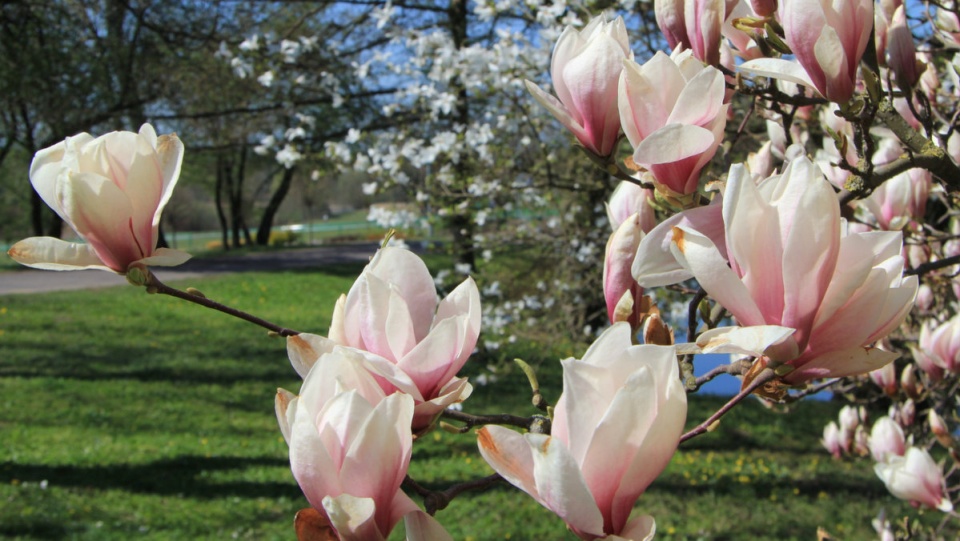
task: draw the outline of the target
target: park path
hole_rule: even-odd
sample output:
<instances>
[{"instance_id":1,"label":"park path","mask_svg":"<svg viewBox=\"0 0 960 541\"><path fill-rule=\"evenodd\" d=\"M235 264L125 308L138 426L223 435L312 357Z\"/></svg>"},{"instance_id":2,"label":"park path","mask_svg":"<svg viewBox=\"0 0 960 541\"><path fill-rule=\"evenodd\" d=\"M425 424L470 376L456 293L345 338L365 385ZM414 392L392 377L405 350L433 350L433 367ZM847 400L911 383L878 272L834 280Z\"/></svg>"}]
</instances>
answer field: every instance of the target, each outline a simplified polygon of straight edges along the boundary
<instances>
[{"instance_id":1,"label":"park path","mask_svg":"<svg viewBox=\"0 0 960 541\"><path fill-rule=\"evenodd\" d=\"M234 272L319 269L332 264L369 261L379 247L377 243L321 246L278 251L245 253L240 255L226 255L191 260L181 266L173 268L152 268L153 272L164 282L205 277ZM109 287L127 284L125 277L101 270L94 270L63 272L37 270L24 268L23 270L0 271L0 295L33 293Z\"/></svg>"}]
</instances>

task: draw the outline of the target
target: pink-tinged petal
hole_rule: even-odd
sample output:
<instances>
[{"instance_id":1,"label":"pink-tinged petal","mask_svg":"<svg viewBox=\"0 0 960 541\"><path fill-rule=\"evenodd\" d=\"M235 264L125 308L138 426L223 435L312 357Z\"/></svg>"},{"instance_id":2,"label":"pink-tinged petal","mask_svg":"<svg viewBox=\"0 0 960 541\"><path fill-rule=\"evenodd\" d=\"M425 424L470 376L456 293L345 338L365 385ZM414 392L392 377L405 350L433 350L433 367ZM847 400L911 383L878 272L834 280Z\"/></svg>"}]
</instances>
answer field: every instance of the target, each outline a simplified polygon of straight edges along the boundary
<instances>
[{"instance_id":1,"label":"pink-tinged petal","mask_svg":"<svg viewBox=\"0 0 960 541\"><path fill-rule=\"evenodd\" d=\"M177 250L166 248L156 248L151 256L144 258L137 262L149 266L154 266L169 267L182 265L192 258L191 254Z\"/></svg>"},{"instance_id":2,"label":"pink-tinged petal","mask_svg":"<svg viewBox=\"0 0 960 541\"><path fill-rule=\"evenodd\" d=\"M611 152L619 134L620 126L617 103L617 84L622 68L624 53L618 42L604 33L600 33L590 37L585 52L568 61L562 68L562 76L571 96L571 102L565 102L569 108L579 112L581 123L589 138L587 147L599 155L607 155Z\"/></svg>"},{"instance_id":3,"label":"pink-tinged petal","mask_svg":"<svg viewBox=\"0 0 960 541\"><path fill-rule=\"evenodd\" d=\"M650 231L640 243L632 268L632 273L638 283L644 287L657 287L677 283L693 277L689 270L682 265L673 254L671 248L674 227L678 227L696 230L709 237L725 259L726 251L722 213L722 205L715 202L707 206L700 207L679 213L664 221Z\"/></svg>"},{"instance_id":4,"label":"pink-tinged petal","mask_svg":"<svg viewBox=\"0 0 960 541\"><path fill-rule=\"evenodd\" d=\"M156 247L159 221L154 224L154 219L159 217L159 207L163 193L163 173L158 155L154 147L150 145L147 138L137 137L135 147L129 169L125 172L126 178L126 184L125 193L130 202L132 209L131 221L134 235L138 244L148 247L147 251Z\"/></svg>"},{"instance_id":5,"label":"pink-tinged petal","mask_svg":"<svg viewBox=\"0 0 960 541\"><path fill-rule=\"evenodd\" d=\"M125 273L129 264L145 257L152 251L153 246L144 246L138 243L133 230L133 210L129 199L119 187L107 178L93 173L69 173L56 187L61 210L72 218L72 225L76 230L91 246L106 266L119 273Z\"/></svg>"},{"instance_id":6,"label":"pink-tinged petal","mask_svg":"<svg viewBox=\"0 0 960 541\"><path fill-rule=\"evenodd\" d=\"M386 281L375 275L364 271L365 276L358 279L355 288L359 285L359 305L360 315L359 326L362 344L348 344L364 349L396 362L410 351L417 342L415 324L408 304L394 284Z\"/></svg>"},{"instance_id":7,"label":"pink-tinged petal","mask_svg":"<svg viewBox=\"0 0 960 541\"><path fill-rule=\"evenodd\" d=\"M762 196L755 182L742 165L736 165L731 168L725 193L723 209L728 255L731 266L753 298L766 323L779 325L784 303L783 274L780 255L783 249L783 242L780 230L781 217L774 206ZM753 322L748 324L757 325L763 322ZM757 224L768 224L758 228Z\"/></svg>"},{"instance_id":8,"label":"pink-tinged petal","mask_svg":"<svg viewBox=\"0 0 960 541\"><path fill-rule=\"evenodd\" d=\"M525 81L526 87L534 99L550 112L563 126L573 133L580 142L588 141L588 134L578 122L557 98L544 91L538 86L530 81Z\"/></svg>"},{"instance_id":9,"label":"pink-tinged petal","mask_svg":"<svg viewBox=\"0 0 960 541\"><path fill-rule=\"evenodd\" d=\"M291 419L294 417L288 417L289 408L291 403L297 399L297 396L292 393L279 387L275 399L275 411L281 431L285 441L289 444L291 431Z\"/></svg>"},{"instance_id":10,"label":"pink-tinged petal","mask_svg":"<svg viewBox=\"0 0 960 541\"><path fill-rule=\"evenodd\" d=\"M473 279L468 277L439 303L434 321L439 322L452 317L465 316L466 324L466 330L463 340L462 350L455 362L460 366L452 372L455 374L473 351L480 333L482 316L479 291Z\"/></svg>"},{"instance_id":11,"label":"pink-tinged petal","mask_svg":"<svg viewBox=\"0 0 960 541\"><path fill-rule=\"evenodd\" d=\"M311 368L322 355L333 351L336 343L329 339L321 336L308 333L301 333L286 338L288 356L295 370L301 378L306 378Z\"/></svg>"},{"instance_id":12,"label":"pink-tinged petal","mask_svg":"<svg viewBox=\"0 0 960 541\"><path fill-rule=\"evenodd\" d=\"M540 501L540 495L533 475L534 465L532 448L522 434L504 427L493 425L488 425L477 431L478 445L481 454L486 462L509 483L524 491L536 500Z\"/></svg>"},{"instance_id":13,"label":"pink-tinged petal","mask_svg":"<svg viewBox=\"0 0 960 541\"><path fill-rule=\"evenodd\" d=\"M409 396L398 393L384 398L368 416L363 424L355 434L344 458L340 473L341 480L347 482L349 492L354 495L372 497L377 503L376 520L382 532L389 532L393 527L390 505L406 474L411 456L412 442L410 426L414 408L413 401Z\"/></svg>"},{"instance_id":14,"label":"pink-tinged petal","mask_svg":"<svg viewBox=\"0 0 960 541\"><path fill-rule=\"evenodd\" d=\"M444 319L419 343L406 356L399 360L398 367L411 377L426 400L434 397L441 386L455 376L462 366L461 358L464 362L473 349L474 343L464 353L468 325L467 316Z\"/></svg>"},{"instance_id":15,"label":"pink-tinged petal","mask_svg":"<svg viewBox=\"0 0 960 541\"><path fill-rule=\"evenodd\" d=\"M763 314L738 276L727 266L727 262L713 243L705 236L693 230L679 227L674 229L673 244L671 248L675 256L697 280L703 289L734 315L742 325L762 325L766 323Z\"/></svg>"},{"instance_id":16,"label":"pink-tinged petal","mask_svg":"<svg viewBox=\"0 0 960 541\"><path fill-rule=\"evenodd\" d=\"M779 185L784 185L782 197L776 192L774 202L781 217L781 231L785 233L782 256L783 288L783 303L781 325L797 329L796 341L803 344L811 331L820 304L832 282L840 248L840 210L833 190L814 165L806 160L792 160L784 174L788 179Z\"/></svg>"},{"instance_id":17,"label":"pink-tinged petal","mask_svg":"<svg viewBox=\"0 0 960 541\"><path fill-rule=\"evenodd\" d=\"M378 527L375 516L377 510L375 501L371 498L359 497L344 493L334 497L328 496L323 499L322 506L329 518L331 524L336 531L341 541L382 541L385 537Z\"/></svg>"},{"instance_id":18,"label":"pink-tinged petal","mask_svg":"<svg viewBox=\"0 0 960 541\"><path fill-rule=\"evenodd\" d=\"M438 392L436 397L416 404L414 411L414 416L411 424L413 431L417 433L433 425L439 415L451 405L462 402L468 398L472 392L473 388L466 378L457 378L450 381Z\"/></svg>"},{"instance_id":19,"label":"pink-tinged petal","mask_svg":"<svg viewBox=\"0 0 960 541\"><path fill-rule=\"evenodd\" d=\"M867 373L880 368L896 359L899 354L871 347L852 347L847 349L843 349L826 352L802 364L795 370L786 375L783 379L789 383L810 381L814 379L840 377Z\"/></svg>"},{"instance_id":20,"label":"pink-tinged petal","mask_svg":"<svg viewBox=\"0 0 960 541\"><path fill-rule=\"evenodd\" d=\"M781 59L767 58L760 58L745 62L738 67L739 71L744 72L750 75L766 77L783 80L816 89L816 85L804 68L798 63Z\"/></svg>"},{"instance_id":21,"label":"pink-tinged petal","mask_svg":"<svg viewBox=\"0 0 960 541\"><path fill-rule=\"evenodd\" d=\"M410 313L410 318L414 325L415 337L419 342L429 331L438 302L435 284L424 262L415 254L406 249L387 247L378 251L364 272L369 273L392 285L405 301Z\"/></svg>"},{"instance_id":22,"label":"pink-tinged petal","mask_svg":"<svg viewBox=\"0 0 960 541\"><path fill-rule=\"evenodd\" d=\"M687 83L678 97L671 113L665 124L676 123L703 126L710 124L721 114L725 87L725 81L722 72L711 67L703 70Z\"/></svg>"},{"instance_id":23,"label":"pink-tinged petal","mask_svg":"<svg viewBox=\"0 0 960 541\"><path fill-rule=\"evenodd\" d=\"M844 236L840 241L835 273L820 305L814 324L817 328L834 315L838 309L845 305L868 277L874 265L874 248L875 244L870 236L860 234Z\"/></svg>"},{"instance_id":24,"label":"pink-tinged petal","mask_svg":"<svg viewBox=\"0 0 960 541\"><path fill-rule=\"evenodd\" d=\"M636 306L642 290L636 283L631 271L638 247L644 235L640 222L640 214L636 214L624 221L610 237L606 245L603 272L603 285L609 320L615 322L616 307L625 292L631 291Z\"/></svg>"},{"instance_id":25,"label":"pink-tinged petal","mask_svg":"<svg viewBox=\"0 0 960 541\"><path fill-rule=\"evenodd\" d=\"M301 392L300 401L313 411L318 412L334 397L346 391L355 391L371 405L379 403L385 395L374 375L368 370L366 360L360 351L336 345L331 351L320 354L304 379ZM289 346L299 342L288 340L288 353L293 361L294 355L299 354L305 363L310 357L309 353L296 351L296 347ZM321 344L317 349L323 348L328 345Z\"/></svg>"},{"instance_id":26,"label":"pink-tinged petal","mask_svg":"<svg viewBox=\"0 0 960 541\"><path fill-rule=\"evenodd\" d=\"M331 455L318 434L314 415L297 405L299 401L295 400L289 403L286 410L289 428L289 436L288 440L291 470L305 496L313 507L321 509L323 498L331 494L339 494L343 491L338 474L339 456L336 461Z\"/></svg>"},{"instance_id":27,"label":"pink-tinged petal","mask_svg":"<svg viewBox=\"0 0 960 541\"><path fill-rule=\"evenodd\" d=\"M551 57L551 77L555 91L560 103L565 104L573 103L572 96L566 84L566 80L563 76L563 68L586 48L586 37L603 22L600 18L595 18L584 28L582 33L571 26L565 27L558 39ZM576 124L582 125L582 119L578 117L572 118ZM575 111L570 113L576 115Z\"/></svg>"},{"instance_id":28,"label":"pink-tinged petal","mask_svg":"<svg viewBox=\"0 0 960 541\"><path fill-rule=\"evenodd\" d=\"M37 152L31 163L29 175L31 183L36 191L47 205L56 212L69 221L60 211L59 203L56 193L56 185L65 168L70 165L70 161L64 162L68 141L77 146L81 146L95 139L87 133L82 133Z\"/></svg>"},{"instance_id":29,"label":"pink-tinged petal","mask_svg":"<svg viewBox=\"0 0 960 541\"><path fill-rule=\"evenodd\" d=\"M687 406L686 393L677 375L665 383L658 381L658 385L668 388L663 401L659 405L654 423L646 433L632 463L626 471L612 503L613 507L612 514L615 523L626 521L636 500L666 467L675 452L686 421Z\"/></svg>"},{"instance_id":30,"label":"pink-tinged petal","mask_svg":"<svg viewBox=\"0 0 960 541\"><path fill-rule=\"evenodd\" d=\"M631 60L624 60L623 68L618 85L618 109L623 130L632 146L636 148L642 140L661 127L667 124L667 119L686 83L680 70L671 58L662 52L658 52L642 66Z\"/></svg>"},{"instance_id":31,"label":"pink-tinged petal","mask_svg":"<svg viewBox=\"0 0 960 541\"><path fill-rule=\"evenodd\" d=\"M45 270L63 271L92 269L113 270L105 266L89 244L72 243L50 237L32 237L18 242L11 247L7 253L10 257L22 265Z\"/></svg>"},{"instance_id":32,"label":"pink-tinged petal","mask_svg":"<svg viewBox=\"0 0 960 541\"><path fill-rule=\"evenodd\" d=\"M585 483L578 465L565 446L554 438L545 435L527 433L524 437L532 452L534 466L533 473L539 494L538 501L559 516L581 537L585 534L600 536L604 534L603 518L591 493Z\"/></svg>"},{"instance_id":33,"label":"pink-tinged petal","mask_svg":"<svg viewBox=\"0 0 960 541\"><path fill-rule=\"evenodd\" d=\"M452 537L443 527L438 521L423 511L418 510L408 513L404 518L404 523L407 541L453 541Z\"/></svg>"},{"instance_id":34,"label":"pink-tinged petal","mask_svg":"<svg viewBox=\"0 0 960 541\"><path fill-rule=\"evenodd\" d=\"M794 333L795 329L779 326L766 325L762 326L738 327L721 327L709 330L697 337L696 345L699 350L694 353L717 353L761 356L771 346L781 343L786 340Z\"/></svg>"},{"instance_id":35,"label":"pink-tinged petal","mask_svg":"<svg viewBox=\"0 0 960 541\"><path fill-rule=\"evenodd\" d=\"M655 164L667 164L680 161L693 156L698 156L711 148L716 142L712 132L699 126L672 124L660 129L651 134L638 145L633 156L634 162L648 167Z\"/></svg>"}]
</instances>

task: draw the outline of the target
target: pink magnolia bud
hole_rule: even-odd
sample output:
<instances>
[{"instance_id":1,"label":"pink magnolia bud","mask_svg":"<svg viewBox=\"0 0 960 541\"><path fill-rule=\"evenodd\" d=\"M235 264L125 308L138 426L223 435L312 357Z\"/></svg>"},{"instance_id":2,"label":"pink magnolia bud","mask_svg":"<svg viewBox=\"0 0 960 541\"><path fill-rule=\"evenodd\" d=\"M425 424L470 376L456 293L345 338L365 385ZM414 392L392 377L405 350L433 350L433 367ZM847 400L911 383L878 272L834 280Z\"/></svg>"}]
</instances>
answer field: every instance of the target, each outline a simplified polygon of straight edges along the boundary
<instances>
[{"instance_id":1,"label":"pink magnolia bud","mask_svg":"<svg viewBox=\"0 0 960 541\"><path fill-rule=\"evenodd\" d=\"M578 537L587 541L614 535L630 539L648 539L655 522L650 516L629 519L634 503L667 464L676 449L686 415L686 394L680 380L675 348L649 345L633 346L630 326L619 322L604 332L581 359L563 360L563 390L555 409L551 436L531 433L522 434L504 427L489 425L478 431L478 442L482 456L500 475L561 517ZM636 414L644 411L645 421L637 422Z\"/></svg>"},{"instance_id":2,"label":"pink magnolia bud","mask_svg":"<svg viewBox=\"0 0 960 541\"><path fill-rule=\"evenodd\" d=\"M932 289L926 284L921 284L918 292L916 304L917 308L922 312L928 312L932 308L934 301L934 297Z\"/></svg>"},{"instance_id":3,"label":"pink magnolia bud","mask_svg":"<svg viewBox=\"0 0 960 541\"><path fill-rule=\"evenodd\" d=\"M890 363L881 368L873 371L868 374L872 381L887 395L891 397L897 395L898 385L895 364Z\"/></svg>"},{"instance_id":4,"label":"pink magnolia bud","mask_svg":"<svg viewBox=\"0 0 960 541\"><path fill-rule=\"evenodd\" d=\"M902 428L890 417L884 416L877 420L871 430L870 434L869 445L870 453L875 461L880 462L886 462L890 456L902 456L906 448L906 441Z\"/></svg>"},{"instance_id":5,"label":"pink magnolia bud","mask_svg":"<svg viewBox=\"0 0 960 541\"><path fill-rule=\"evenodd\" d=\"M696 58L709 65L719 66L721 31L723 23L726 18L726 0L654 0L654 6L657 22L671 49L683 48L691 50Z\"/></svg>"},{"instance_id":6,"label":"pink magnolia bud","mask_svg":"<svg viewBox=\"0 0 960 541\"><path fill-rule=\"evenodd\" d=\"M839 426L837 426L836 422L832 421L825 426L821 443L835 459L840 459L844 451L843 446L841 443Z\"/></svg>"},{"instance_id":7,"label":"pink magnolia bud","mask_svg":"<svg viewBox=\"0 0 960 541\"><path fill-rule=\"evenodd\" d=\"M778 5L778 0L748 0L751 7L756 14L762 17L767 17L776 13Z\"/></svg>"},{"instance_id":8,"label":"pink magnolia bud","mask_svg":"<svg viewBox=\"0 0 960 541\"><path fill-rule=\"evenodd\" d=\"M922 390L915 373L916 369L916 364L908 364L903 370L901 374L901 387L905 392L909 398L916 400L920 397Z\"/></svg>"},{"instance_id":9,"label":"pink magnolia bud","mask_svg":"<svg viewBox=\"0 0 960 541\"><path fill-rule=\"evenodd\" d=\"M932 432L940 444L950 450L953 446L953 439L950 430L941 416L932 408L928 410L928 423Z\"/></svg>"},{"instance_id":10,"label":"pink magnolia bud","mask_svg":"<svg viewBox=\"0 0 960 541\"><path fill-rule=\"evenodd\" d=\"M916 50L913 37L907 23L904 6L900 5L893 13L887 33L886 47L887 53L887 63L896 75L898 85L905 91L911 89L919 82L921 74L926 68L917 59Z\"/></svg>"},{"instance_id":11,"label":"pink magnolia bud","mask_svg":"<svg viewBox=\"0 0 960 541\"><path fill-rule=\"evenodd\" d=\"M633 58L623 21L620 17L610 23L596 17L581 32L569 26L562 33L554 49L551 64L551 77L557 97L550 95L528 80L526 86L536 100L553 114L578 140L588 150L598 156L605 157L612 153L619 137L620 123L617 107L617 87L624 60Z\"/></svg>"},{"instance_id":12,"label":"pink magnolia bud","mask_svg":"<svg viewBox=\"0 0 960 541\"><path fill-rule=\"evenodd\" d=\"M643 289L632 276L631 270L638 247L645 233L641 227L639 214L635 214L620 225L607 242L603 269L604 293L610 322L627 321L633 329L638 329L640 325L641 296L643 295ZM626 294L630 295L630 299L624 299Z\"/></svg>"},{"instance_id":13,"label":"pink magnolia bud","mask_svg":"<svg viewBox=\"0 0 960 541\"><path fill-rule=\"evenodd\" d=\"M85 132L36 153L30 168L30 180L37 193L87 244L72 243L49 237L32 237L16 243L7 253L15 260L24 265L47 270L80 270L94 268L125 274L131 266L176 266L188 261L190 255L179 251L156 247L161 214L178 180L184 147L176 135L157 136L151 124L144 124L138 132L114 132L95 138Z\"/></svg>"},{"instance_id":14,"label":"pink magnolia bud","mask_svg":"<svg viewBox=\"0 0 960 541\"><path fill-rule=\"evenodd\" d=\"M915 421L916 413L916 404L912 399L908 399L899 410L898 421L902 427L911 427Z\"/></svg>"},{"instance_id":15,"label":"pink magnolia bud","mask_svg":"<svg viewBox=\"0 0 960 541\"><path fill-rule=\"evenodd\" d=\"M941 467L937 465L926 450L911 446L902 457L890 457L887 462L875 464L875 471L891 493L896 497L903 500L919 503L944 512L951 512L954 508L945 487L945 481Z\"/></svg>"}]
</instances>

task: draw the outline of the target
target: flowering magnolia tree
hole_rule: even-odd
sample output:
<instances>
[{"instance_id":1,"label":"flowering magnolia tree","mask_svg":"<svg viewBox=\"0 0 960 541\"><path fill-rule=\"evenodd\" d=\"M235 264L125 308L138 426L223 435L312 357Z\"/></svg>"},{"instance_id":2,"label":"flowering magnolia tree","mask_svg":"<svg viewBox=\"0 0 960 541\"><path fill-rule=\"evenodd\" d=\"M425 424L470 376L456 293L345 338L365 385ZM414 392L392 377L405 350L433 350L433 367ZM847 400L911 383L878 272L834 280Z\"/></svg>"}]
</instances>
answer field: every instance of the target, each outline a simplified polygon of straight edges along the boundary
<instances>
[{"instance_id":1,"label":"flowering magnolia tree","mask_svg":"<svg viewBox=\"0 0 960 541\"><path fill-rule=\"evenodd\" d=\"M289 360L304 382L298 394L280 389L275 411L290 452L291 469L311 506L297 514L295 525L299 539L384 539L402 518L408 539L449 539L434 515L460 493L504 479L552 511L581 539L652 539L655 519L633 508L681 444L708 431L733 407L751 394L768 403L791 402L829 387L851 402L824 431L823 445L835 456L867 456L891 494L946 517L934 530L879 518L875 525L881 538L945 538L958 530L952 520L960 450L954 439L960 354L958 217L953 203L960 188L960 142L955 133L960 87L960 19L957 4L800 0L738 2L657 0L654 15L671 50L638 62L623 19L603 15L559 33L550 59L551 88L527 82L527 91L566 128L602 174L622 182L606 204L610 227L597 298L604 298L610 324L580 357L563 360L563 392L551 407L541 395L534 372L521 362L542 415L469 415L471 384L457 374L473 353L483 330L480 290L470 277L441 299L426 265L410 251L385 244L336 306L327 337L292 330L214 302L193 290L179 291L159 282L148 267L183 263L187 255L156 247L158 219L178 176L183 148L175 135L157 136L151 127L99 137L80 134L36 154L29 176L38 194L87 242L78 244L47 238L31 238L14 245L9 254L25 265L58 270L101 268L124 275L133 284L235 315L286 337ZM476 427L479 452L497 474L439 491L428 490L407 475L412 447L422 435L439 427L464 433ZM687 395L717 377L740 377L741 392L685 433ZM649 291L687 295L688 314L678 341ZM732 362L696 377L694 354L729 353ZM410 159L430 154L419 146Z\"/></svg>"}]
</instances>

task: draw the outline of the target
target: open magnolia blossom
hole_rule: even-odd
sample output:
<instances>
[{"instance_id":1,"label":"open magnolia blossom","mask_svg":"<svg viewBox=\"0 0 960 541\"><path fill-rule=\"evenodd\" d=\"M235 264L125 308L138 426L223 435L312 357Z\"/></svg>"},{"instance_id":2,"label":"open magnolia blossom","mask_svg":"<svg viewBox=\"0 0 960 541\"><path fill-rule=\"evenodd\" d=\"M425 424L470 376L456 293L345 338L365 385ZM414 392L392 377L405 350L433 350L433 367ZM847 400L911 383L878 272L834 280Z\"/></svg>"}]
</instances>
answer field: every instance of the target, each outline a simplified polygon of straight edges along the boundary
<instances>
[{"instance_id":1,"label":"open magnolia blossom","mask_svg":"<svg viewBox=\"0 0 960 541\"><path fill-rule=\"evenodd\" d=\"M500 426L486 426L477 433L481 455L499 474L562 518L581 539L631 539L635 541L652 539L656 524L651 516L630 517L634 503L666 466L676 449L686 416L686 393L680 381L675 348L632 344L630 325L618 322L604 332L587 351L582 360L568 359L563 361L563 391L555 408L551 435L531 433L523 434Z\"/></svg>"},{"instance_id":2,"label":"open magnolia blossom","mask_svg":"<svg viewBox=\"0 0 960 541\"><path fill-rule=\"evenodd\" d=\"M705 66L691 55L690 50L678 50L669 56L659 51L642 66L633 61L624 61L624 69L620 79L618 100L621 121L625 135L635 150L633 157L635 163L649 170L659 192L672 197L680 197L697 192L700 170L712 159L723 139L728 104L724 104L725 84L723 73L710 66Z\"/></svg>"},{"instance_id":3,"label":"open magnolia blossom","mask_svg":"<svg viewBox=\"0 0 960 541\"><path fill-rule=\"evenodd\" d=\"M347 389L335 375L349 374L349 367L342 367L338 374L324 373L318 365L304 381L299 398L281 390L277 396L277 414L281 429L290 449L291 470L310 504L322 514L325 523L334 530L341 541L376 541L386 539L401 517L407 522L408 539L426 541L452 539L435 520L424 513L400 488L409 466L412 444L411 423L414 408L411 396L398 393L371 401L362 389ZM330 382L340 391L330 396Z\"/></svg>"},{"instance_id":4,"label":"open magnolia blossom","mask_svg":"<svg viewBox=\"0 0 960 541\"><path fill-rule=\"evenodd\" d=\"M953 506L945 487L945 481L941 467L937 464L926 450L918 447L909 447L903 456L887 455L887 460L876 464L874 468L877 475L884 483L891 494L898 498L913 502L917 502L926 506L946 512L952 512Z\"/></svg>"},{"instance_id":5,"label":"open magnolia blossom","mask_svg":"<svg viewBox=\"0 0 960 541\"><path fill-rule=\"evenodd\" d=\"M184 147L175 134L157 136L151 124L144 124L138 132L114 132L95 138L85 132L36 153L30 168L30 180L37 193L86 243L73 243L50 237L32 237L16 243L8 252L13 259L27 266L50 270L77 270L97 268L125 274L133 263L151 266L176 266L188 260L190 255L179 251L156 247L161 214L179 177Z\"/></svg>"},{"instance_id":6,"label":"open magnolia blossom","mask_svg":"<svg viewBox=\"0 0 960 541\"><path fill-rule=\"evenodd\" d=\"M727 309L742 326L775 325L796 329L792 336L765 351L770 360L794 368L782 378L789 383L799 383L819 378L863 374L891 362L897 354L868 346L887 335L903 321L912 306L918 285L916 276L903 278L902 233L883 231L860 233L846 232L836 195L817 167L803 156L790 162L782 175L770 177L757 184L741 164L731 167L722 201L721 221L713 205L688 213L688 220L676 217L659 225L641 242L632 272L643 287L661 286L694 277L709 295Z\"/></svg>"},{"instance_id":7,"label":"open magnolia blossom","mask_svg":"<svg viewBox=\"0 0 960 541\"><path fill-rule=\"evenodd\" d=\"M436 287L427 267L419 257L405 249L387 247L378 251L346 295L341 297L335 308L328 337L302 334L288 338L288 352L293 366L303 378L320 356L333 350L336 345L345 345L362 351L369 367L376 372L378 382L386 393L401 392L412 395L416 404L413 425L415 432L428 428L438 414L449 405L466 399L473 390L467 379L455 377L474 349L480 332L481 313L479 292L474 281L469 277L440 302Z\"/></svg>"},{"instance_id":8,"label":"open magnolia blossom","mask_svg":"<svg viewBox=\"0 0 960 541\"><path fill-rule=\"evenodd\" d=\"M551 77L557 97L552 96L530 81L526 81L526 86L534 98L546 108L571 132L586 149L599 156L609 156L615 149L620 130L620 122L617 110L617 87L623 60L633 58L623 20L619 17L609 22L598 16L580 31L570 26L565 29L556 43L551 60Z\"/></svg>"}]
</instances>

